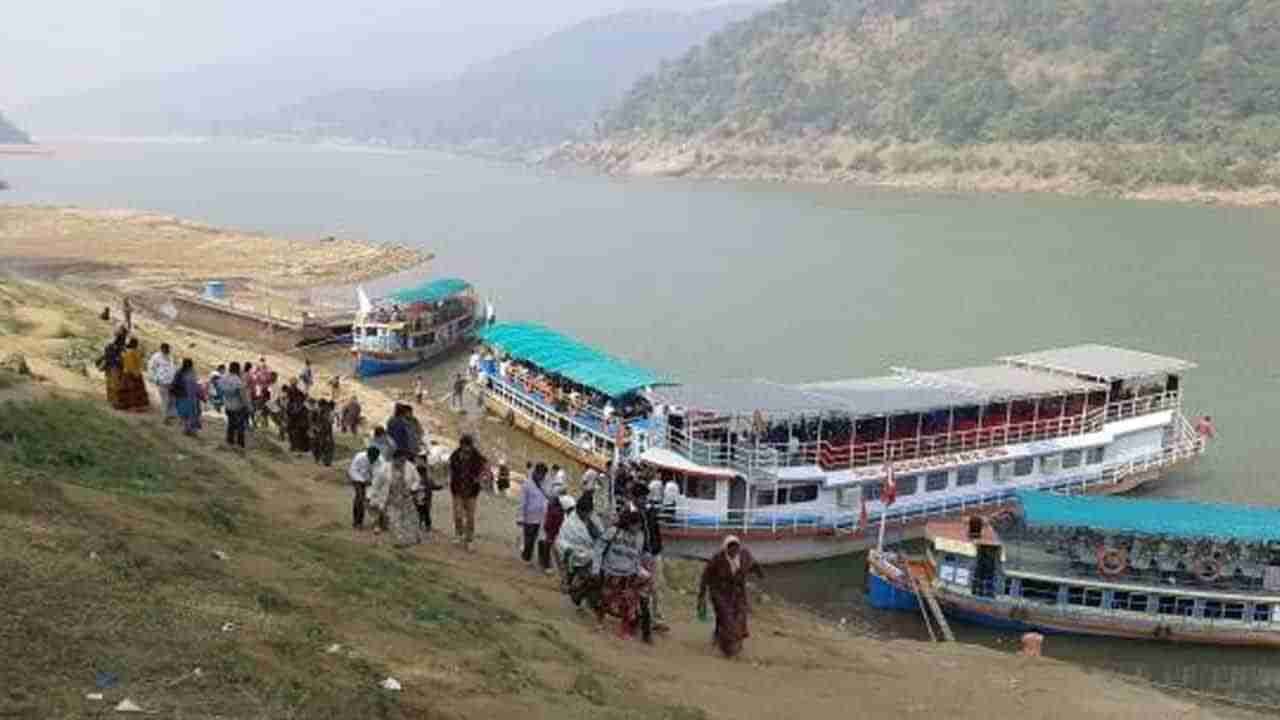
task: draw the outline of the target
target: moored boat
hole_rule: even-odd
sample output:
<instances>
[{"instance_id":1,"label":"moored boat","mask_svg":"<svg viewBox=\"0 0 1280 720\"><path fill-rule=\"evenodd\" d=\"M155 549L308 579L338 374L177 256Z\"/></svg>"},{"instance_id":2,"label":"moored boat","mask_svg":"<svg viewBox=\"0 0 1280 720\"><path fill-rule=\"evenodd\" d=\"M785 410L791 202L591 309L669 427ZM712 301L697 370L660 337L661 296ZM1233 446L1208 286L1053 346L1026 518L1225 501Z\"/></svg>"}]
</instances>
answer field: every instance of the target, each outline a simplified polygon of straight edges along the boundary
<instances>
[{"instance_id":1,"label":"moored boat","mask_svg":"<svg viewBox=\"0 0 1280 720\"><path fill-rule=\"evenodd\" d=\"M372 302L360 290L360 308L352 329L352 350L355 377L364 377L410 370L435 357L470 340L481 320L484 309L473 287L465 281L454 278L443 278L392 293Z\"/></svg>"},{"instance_id":2,"label":"moored boat","mask_svg":"<svg viewBox=\"0 0 1280 720\"><path fill-rule=\"evenodd\" d=\"M1179 501L1068 497L1028 491L1019 495L1021 519L998 531L985 519L929 522L926 529L926 550L920 557L873 549L868 555L868 599L874 607L918 611L921 593L932 593L943 613L955 619L1003 629L1226 645L1280 646L1280 510Z\"/></svg>"},{"instance_id":3,"label":"moored boat","mask_svg":"<svg viewBox=\"0 0 1280 720\"><path fill-rule=\"evenodd\" d=\"M651 408L642 391L671 381L656 372L602 352L544 326L530 323L506 323L487 326L477 334L487 351L478 371L480 389L487 407L552 446L592 468L603 469L611 462L643 453L649 445Z\"/></svg>"},{"instance_id":4,"label":"moored boat","mask_svg":"<svg viewBox=\"0 0 1280 720\"><path fill-rule=\"evenodd\" d=\"M1020 488L1095 494L1124 493L1203 453L1207 441L1182 414L1181 374L1195 366L1179 359L1101 345L1085 345L1004 358L990 365L931 371L895 368L889 376L792 385L761 381L696 383L654 388L648 398L655 408L648 434L648 450L637 457L646 472L676 483L684 492L664 534L668 553L708 558L729 533L749 541L759 562L771 563L800 561L858 552L875 545L881 523L890 542L919 537L927 521L1007 508ZM890 473L896 479L896 502L886 503L881 491Z\"/></svg>"}]
</instances>

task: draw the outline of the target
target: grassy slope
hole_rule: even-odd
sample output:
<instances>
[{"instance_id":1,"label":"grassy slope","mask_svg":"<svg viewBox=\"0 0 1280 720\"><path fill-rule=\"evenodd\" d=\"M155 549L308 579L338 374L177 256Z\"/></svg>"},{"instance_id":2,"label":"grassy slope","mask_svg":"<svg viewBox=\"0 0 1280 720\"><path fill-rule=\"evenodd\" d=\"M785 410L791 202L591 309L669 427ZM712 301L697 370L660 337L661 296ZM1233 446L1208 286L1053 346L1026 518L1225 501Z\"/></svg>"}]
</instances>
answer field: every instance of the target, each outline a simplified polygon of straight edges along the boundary
<instances>
[{"instance_id":1,"label":"grassy slope","mask_svg":"<svg viewBox=\"0 0 1280 720\"><path fill-rule=\"evenodd\" d=\"M0 418L0 578L5 594L0 620L7 656L22 659L0 670L0 714L76 715L96 705L83 696L93 689L95 671L117 672L123 684L107 698L131 697L147 708L185 717L447 717L460 699L520 698L613 717L690 714L639 698L628 698L635 713L597 709L598 702L634 695L610 673L595 672L588 657L568 645L552 626L499 605L481 591L455 580L439 565L414 554L388 552L349 540L338 521L326 532L309 532L264 516L256 483L279 483L291 460L266 440L245 457L190 444L150 418L121 418L95 401L54 396L3 405ZM456 672L435 682L416 676L403 693L382 692L375 684L393 671L371 654L371 646L412 644L420 654L449 658ZM577 691L566 695L543 680L548 675L570 678ZM335 470L323 472L323 481L337 483L340 476ZM340 653L325 652L333 642L344 646ZM214 558L213 550L226 551L229 561Z\"/></svg>"},{"instance_id":2,"label":"grassy slope","mask_svg":"<svg viewBox=\"0 0 1280 720\"><path fill-rule=\"evenodd\" d=\"M874 154L890 145L934 142L952 146L1067 144L1073 147L1038 164L1026 174L1078 172L1090 181L1110 185L1193 184L1216 188L1256 187L1280 178L1274 158L1280 147L1280 4L1255 0L994 0L792 0L725 30L637 84L605 120L612 137L644 136L673 142L688 138L737 139L746 147L817 137L867 141ZM825 156L827 175L847 169L866 173L971 172L989 168L950 167L965 156L940 150L914 164L938 159L933 168L893 166L893 158ZM1105 152L1082 152L1080 147L1108 146ZM1025 170L1006 166L1005 174Z\"/></svg>"}]
</instances>

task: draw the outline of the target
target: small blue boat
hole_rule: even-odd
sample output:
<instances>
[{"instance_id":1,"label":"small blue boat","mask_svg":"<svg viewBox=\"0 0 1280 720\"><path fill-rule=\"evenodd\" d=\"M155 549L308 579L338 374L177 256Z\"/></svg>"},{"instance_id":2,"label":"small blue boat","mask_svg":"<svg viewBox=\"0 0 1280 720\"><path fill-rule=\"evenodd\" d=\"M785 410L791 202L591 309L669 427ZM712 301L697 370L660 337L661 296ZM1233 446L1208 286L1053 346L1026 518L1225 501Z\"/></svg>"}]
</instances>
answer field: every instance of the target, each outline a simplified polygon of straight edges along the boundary
<instances>
[{"instance_id":1,"label":"small blue boat","mask_svg":"<svg viewBox=\"0 0 1280 720\"><path fill-rule=\"evenodd\" d=\"M481 302L470 284L458 278L442 278L392 293L372 302L359 290L360 310L354 323L351 342L355 377L365 377L408 371L454 348L469 342L484 318L492 314L492 309Z\"/></svg>"}]
</instances>

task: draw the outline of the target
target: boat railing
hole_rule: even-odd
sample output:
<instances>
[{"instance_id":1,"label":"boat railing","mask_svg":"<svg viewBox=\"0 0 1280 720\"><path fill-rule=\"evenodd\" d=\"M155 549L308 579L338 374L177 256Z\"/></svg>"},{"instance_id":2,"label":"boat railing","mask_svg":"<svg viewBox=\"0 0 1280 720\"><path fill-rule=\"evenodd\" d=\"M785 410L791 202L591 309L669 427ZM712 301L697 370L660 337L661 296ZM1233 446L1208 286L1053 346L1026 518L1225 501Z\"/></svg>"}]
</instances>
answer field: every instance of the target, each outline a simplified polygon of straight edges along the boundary
<instances>
[{"instance_id":1,"label":"boat railing","mask_svg":"<svg viewBox=\"0 0 1280 720\"><path fill-rule=\"evenodd\" d=\"M504 403L520 414L554 432L565 434L565 423L575 431L570 433L571 439L573 435L589 437L593 445L593 449L605 455L612 455L615 443L615 437L604 432L589 423L575 417L570 417L526 394L523 389L495 375L484 376L490 392L494 393Z\"/></svg>"},{"instance_id":2,"label":"boat railing","mask_svg":"<svg viewBox=\"0 0 1280 720\"><path fill-rule=\"evenodd\" d=\"M1168 391L1155 394L1145 395L1123 400L1112 401L1107 407L1107 421L1115 421L1172 409L1178 409L1181 405L1181 391Z\"/></svg>"},{"instance_id":3,"label":"boat railing","mask_svg":"<svg viewBox=\"0 0 1280 720\"><path fill-rule=\"evenodd\" d=\"M1102 470L1072 475L1062 473L1029 483L1009 483L961 495L949 495L935 499L907 500L868 513L868 525L874 529L882 520L889 527L920 523L931 519L993 509L1013 503L1019 490L1036 490L1065 494L1079 494L1122 483L1135 474L1168 466L1196 457L1205 450L1203 439L1197 438L1188 441L1179 440L1157 451L1103 465ZM666 524L670 529L696 531L725 531L785 534L799 532L840 535L854 535L867 529L861 526L861 513L857 508L835 511L824 509L783 509L776 507L740 509L711 513L692 512L682 506Z\"/></svg>"},{"instance_id":4,"label":"boat railing","mask_svg":"<svg viewBox=\"0 0 1280 720\"><path fill-rule=\"evenodd\" d=\"M1065 618L1086 619L1103 617L1116 620L1133 622L1141 617L1157 624L1175 629L1182 628L1187 629L1206 630L1218 627L1237 629L1244 627L1275 627L1272 619L1259 620L1251 614L1246 614L1239 618L1214 618L1180 612L1167 613L1149 609L1139 614L1121 607L1095 606L1056 602L1050 603L1027 598L1001 595L1001 606L1033 610L1040 614L1052 614ZM1170 595L1182 598L1181 592L1192 588L1166 588L1152 587L1149 592L1149 602L1158 602L1154 599L1161 595Z\"/></svg>"},{"instance_id":5,"label":"boat railing","mask_svg":"<svg viewBox=\"0 0 1280 720\"><path fill-rule=\"evenodd\" d=\"M666 431L666 446L701 465L733 468L750 477L757 471L767 472L780 467L816 466L828 471L882 464L890 458L896 461L916 459L1097 432L1102 429L1106 413L1102 407L1089 413L902 439L870 442L832 442L828 440L778 443L756 442L747 437L706 439L669 426Z\"/></svg>"}]
</instances>

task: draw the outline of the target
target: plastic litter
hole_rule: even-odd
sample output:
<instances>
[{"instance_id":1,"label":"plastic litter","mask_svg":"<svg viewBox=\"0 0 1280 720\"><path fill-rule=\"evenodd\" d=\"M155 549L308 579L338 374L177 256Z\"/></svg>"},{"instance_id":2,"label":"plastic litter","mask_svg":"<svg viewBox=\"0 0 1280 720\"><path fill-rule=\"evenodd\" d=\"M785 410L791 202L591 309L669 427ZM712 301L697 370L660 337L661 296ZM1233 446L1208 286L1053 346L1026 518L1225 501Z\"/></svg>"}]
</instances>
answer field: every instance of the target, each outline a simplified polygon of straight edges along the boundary
<instances>
[{"instance_id":1,"label":"plastic litter","mask_svg":"<svg viewBox=\"0 0 1280 720\"><path fill-rule=\"evenodd\" d=\"M224 551L219 550L215 550L211 552L214 558L224 561L228 561L229 557Z\"/></svg>"},{"instance_id":2,"label":"plastic litter","mask_svg":"<svg viewBox=\"0 0 1280 720\"><path fill-rule=\"evenodd\" d=\"M140 713L145 711L131 699L125 698L113 708L118 712L125 712Z\"/></svg>"},{"instance_id":3,"label":"plastic litter","mask_svg":"<svg viewBox=\"0 0 1280 720\"><path fill-rule=\"evenodd\" d=\"M230 622L226 622L221 627L221 631L225 633L233 631L235 629L235 625Z\"/></svg>"},{"instance_id":4,"label":"plastic litter","mask_svg":"<svg viewBox=\"0 0 1280 720\"><path fill-rule=\"evenodd\" d=\"M392 677L388 677L379 684L380 688L392 691L400 691L402 687L399 681Z\"/></svg>"},{"instance_id":5,"label":"plastic litter","mask_svg":"<svg viewBox=\"0 0 1280 720\"><path fill-rule=\"evenodd\" d=\"M342 650L342 646L338 643L334 643L327 648L326 651L329 654L334 654L338 653Z\"/></svg>"},{"instance_id":6,"label":"plastic litter","mask_svg":"<svg viewBox=\"0 0 1280 720\"><path fill-rule=\"evenodd\" d=\"M101 693L86 693L86 699L93 701L100 701L104 699L104 695Z\"/></svg>"}]
</instances>

